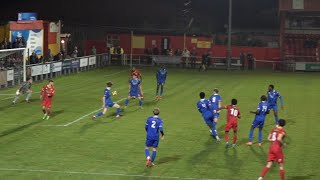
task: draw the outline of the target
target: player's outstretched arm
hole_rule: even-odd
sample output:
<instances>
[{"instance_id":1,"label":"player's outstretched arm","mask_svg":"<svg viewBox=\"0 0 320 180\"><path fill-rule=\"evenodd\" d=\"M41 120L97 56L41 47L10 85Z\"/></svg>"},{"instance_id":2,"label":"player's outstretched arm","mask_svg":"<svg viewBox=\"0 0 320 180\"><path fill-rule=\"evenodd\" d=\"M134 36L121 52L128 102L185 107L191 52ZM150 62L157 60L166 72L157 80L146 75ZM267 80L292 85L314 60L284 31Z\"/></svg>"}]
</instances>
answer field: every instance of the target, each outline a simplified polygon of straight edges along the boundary
<instances>
[{"instance_id":1,"label":"player's outstretched arm","mask_svg":"<svg viewBox=\"0 0 320 180\"><path fill-rule=\"evenodd\" d=\"M258 114L258 111L250 111L250 113L254 114Z\"/></svg>"},{"instance_id":2,"label":"player's outstretched arm","mask_svg":"<svg viewBox=\"0 0 320 180\"><path fill-rule=\"evenodd\" d=\"M279 96L281 107L283 111L284 109L284 101L282 96Z\"/></svg>"}]
</instances>

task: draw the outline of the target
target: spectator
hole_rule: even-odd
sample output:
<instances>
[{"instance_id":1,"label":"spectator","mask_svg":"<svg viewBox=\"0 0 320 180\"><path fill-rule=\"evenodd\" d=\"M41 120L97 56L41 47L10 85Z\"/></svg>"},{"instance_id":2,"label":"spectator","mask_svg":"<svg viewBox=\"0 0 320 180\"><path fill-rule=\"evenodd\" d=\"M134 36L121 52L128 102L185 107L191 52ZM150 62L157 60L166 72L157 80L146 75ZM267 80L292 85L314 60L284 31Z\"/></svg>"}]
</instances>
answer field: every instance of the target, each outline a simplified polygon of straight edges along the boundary
<instances>
[{"instance_id":1,"label":"spectator","mask_svg":"<svg viewBox=\"0 0 320 180\"><path fill-rule=\"evenodd\" d=\"M180 48L178 48L175 52L175 56L182 56L182 52Z\"/></svg>"},{"instance_id":2,"label":"spectator","mask_svg":"<svg viewBox=\"0 0 320 180\"><path fill-rule=\"evenodd\" d=\"M159 55L159 50L154 44L153 51L153 55Z\"/></svg>"},{"instance_id":3,"label":"spectator","mask_svg":"<svg viewBox=\"0 0 320 180\"><path fill-rule=\"evenodd\" d=\"M36 52L32 52L31 56L29 58L30 64L37 64L39 60L38 59L36 54L34 53Z\"/></svg>"},{"instance_id":4,"label":"spectator","mask_svg":"<svg viewBox=\"0 0 320 180\"><path fill-rule=\"evenodd\" d=\"M242 69L243 71L245 68L245 57L246 59L245 54L242 50L240 53L240 58L239 56L240 60L240 61Z\"/></svg>"},{"instance_id":5,"label":"spectator","mask_svg":"<svg viewBox=\"0 0 320 180\"><path fill-rule=\"evenodd\" d=\"M1 48L4 49L11 49L12 47L11 42L7 40L9 39L5 38L4 39L1 44Z\"/></svg>"},{"instance_id":6,"label":"spectator","mask_svg":"<svg viewBox=\"0 0 320 180\"><path fill-rule=\"evenodd\" d=\"M152 53L150 48L146 48L145 51L147 63L150 64L152 63L152 55L151 57Z\"/></svg>"},{"instance_id":7,"label":"spectator","mask_svg":"<svg viewBox=\"0 0 320 180\"><path fill-rule=\"evenodd\" d=\"M91 50L91 55L96 55L97 53L97 51L94 45Z\"/></svg>"},{"instance_id":8,"label":"spectator","mask_svg":"<svg viewBox=\"0 0 320 180\"><path fill-rule=\"evenodd\" d=\"M44 62L49 62L53 60L53 56L51 52L51 49L48 49L48 51L45 55L44 60L43 58Z\"/></svg>"},{"instance_id":9,"label":"spectator","mask_svg":"<svg viewBox=\"0 0 320 180\"><path fill-rule=\"evenodd\" d=\"M75 58L78 57L78 52L79 54L77 46L75 46L73 52L72 51L71 57Z\"/></svg>"},{"instance_id":10,"label":"spectator","mask_svg":"<svg viewBox=\"0 0 320 180\"><path fill-rule=\"evenodd\" d=\"M196 65L197 53L195 48L194 47L190 55L191 57L190 56L191 64L191 68L196 68Z\"/></svg>"},{"instance_id":11,"label":"spectator","mask_svg":"<svg viewBox=\"0 0 320 180\"><path fill-rule=\"evenodd\" d=\"M190 55L190 51L186 48L185 48L182 54L183 58L183 62L182 60L183 66L186 65L184 66L188 67L188 63Z\"/></svg>"},{"instance_id":12,"label":"spectator","mask_svg":"<svg viewBox=\"0 0 320 180\"><path fill-rule=\"evenodd\" d=\"M62 60L62 53L60 51L58 54L54 56L54 61L57 61Z\"/></svg>"},{"instance_id":13,"label":"spectator","mask_svg":"<svg viewBox=\"0 0 320 180\"><path fill-rule=\"evenodd\" d=\"M254 61L253 54L249 51L247 54L248 68L249 70L253 70L254 66Z\"/></svg>"}]
</instances>

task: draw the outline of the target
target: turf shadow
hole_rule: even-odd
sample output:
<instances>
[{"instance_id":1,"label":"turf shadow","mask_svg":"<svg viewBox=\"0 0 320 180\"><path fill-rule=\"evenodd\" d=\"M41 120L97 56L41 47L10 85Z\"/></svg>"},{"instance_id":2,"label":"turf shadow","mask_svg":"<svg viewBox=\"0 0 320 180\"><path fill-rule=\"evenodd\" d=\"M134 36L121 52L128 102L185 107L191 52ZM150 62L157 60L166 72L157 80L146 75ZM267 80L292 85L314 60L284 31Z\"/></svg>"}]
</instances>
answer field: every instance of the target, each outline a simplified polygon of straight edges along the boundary
<instances>
[{"instance_id":1,"label":"turf shadow","mask_svg":"<svg viewBox=\"0 0 320 180\"><path fill-rule=\"evenodd\" d=\"M243 161L238 158L237 147L235 148L228 147L230 148L226 149L225 149L224 153L226 165L226 168L227 166L229 171L230 169L230 172L234 174L238 174L240 170L239 166L240 167L241 167L243 163ZM236 167L235 165L236 163Z\"/></svg>"},{"instance_id":2,"label":"turf shadow","mask_svg":"<svg viewBox=\"0 0 320 180\"><path fill-rule=\"evenodd\" d=\"M2 137L4 137L8 135L22 131L28 128L41 122L43 121L33 121L35 122L30 122L30 123L17 127L7 130L3 131L0 135L0 139Z\"/></svg>"},{"instance_id":3,"label":"turf shadow","mask_svg":"<svg viewBox=\"0 0 320 180\"><path fill-rule=\"evenodd\" d=\"M313 178L317 175L309 174L311 175L299 176L289 176L285 179L290 180L306 180L315 179Z\"/></svg>"},{"instance_id":4,"label":"turf shadow","mask_svg":"<svg viewBox=\"0 0 320 180\"><path fill-rule=\"evenodd\" d=\"M50 117L55 117L59 115L60 114L64 113L66 111L62 110L57 110L59 111L53 111L52 116Z\"/></svg>"},{"instance_id":5,"label":"turf shadow","mask_svg":"<svg viewBox=\"0 0 320 180\"><path fill-rule=\"evenodd\" d=\"M265 151L264 151L262 147L258 147L257 144L255 144L249 147L253 155L254 154L257 158L257 159L261 161L261 164L264 164L262 165L266 164L266 159L267 155Z\"/></svg>"},{"instance_id":6,"label":"turf shadow","mask_svg":"<svg viewBox=\"0 0 320 180\"><path fill-rule=\"evenodd\" d=\"M170 156L159 158L160 159L156 161L156 165L164 164L167 163L180 160L182 156L180 155L173 155L175 156Z\"/></svg>"},{"instance_id":7,"label":"turf shadow","mask_svg":"<svg viewBox=\"0 0 320 180\"><path fill-rule=\"evenodd\" d=\"M204 149L194 155L190 160L190 164L193 165L200 164L205 161L206 161L209 154L214 153L217 148L219 145L220 144L215 142L217 141L215 139L211 134L206 143Z\"/></svg>"}]
</instances>

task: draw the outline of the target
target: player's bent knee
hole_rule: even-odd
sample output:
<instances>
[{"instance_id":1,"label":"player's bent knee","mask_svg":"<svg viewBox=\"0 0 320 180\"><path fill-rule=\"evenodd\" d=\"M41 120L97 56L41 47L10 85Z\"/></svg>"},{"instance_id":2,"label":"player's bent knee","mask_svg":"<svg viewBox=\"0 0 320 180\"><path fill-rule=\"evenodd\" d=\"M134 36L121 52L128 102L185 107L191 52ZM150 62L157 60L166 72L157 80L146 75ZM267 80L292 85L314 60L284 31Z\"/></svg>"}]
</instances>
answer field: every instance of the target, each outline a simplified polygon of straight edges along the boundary
<instances>
[{"instance_id":1,"label":"player's bent knee","mask_svg":"<svg viewBox=\"0 0 320 180\"><path fill-rule=\"evenodd\" d=\"M157 151L157 148L153 147L153 151Z\"/></svg>"}]
</instances>

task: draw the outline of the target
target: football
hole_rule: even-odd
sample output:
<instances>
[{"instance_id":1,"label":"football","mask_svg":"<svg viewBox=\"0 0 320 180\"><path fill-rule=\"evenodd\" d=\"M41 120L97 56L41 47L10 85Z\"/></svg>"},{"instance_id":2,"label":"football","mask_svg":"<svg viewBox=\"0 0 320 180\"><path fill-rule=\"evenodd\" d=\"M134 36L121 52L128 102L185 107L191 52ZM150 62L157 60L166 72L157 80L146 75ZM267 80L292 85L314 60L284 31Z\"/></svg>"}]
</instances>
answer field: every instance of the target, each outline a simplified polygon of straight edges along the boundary
<instances>
[{"instance_id":1,"label":"football","mask_svg":"<svg viewBox=\"0 0 320 180\"><path fill-rule=\"evenodd\" d=\"M16 95L20 95L20 93L18 89L16 92Z\"/></svg>"},{"instance_id":2,"label":"football","mask_svg":"<svg viewBox=\"0 0 320 180\"><path fill-rule=\"evenodd\" d=\"M116 96L114 95L117 95L117 91L114 91L113 90L112 95Z\"/></svg>"}]
</instances>

